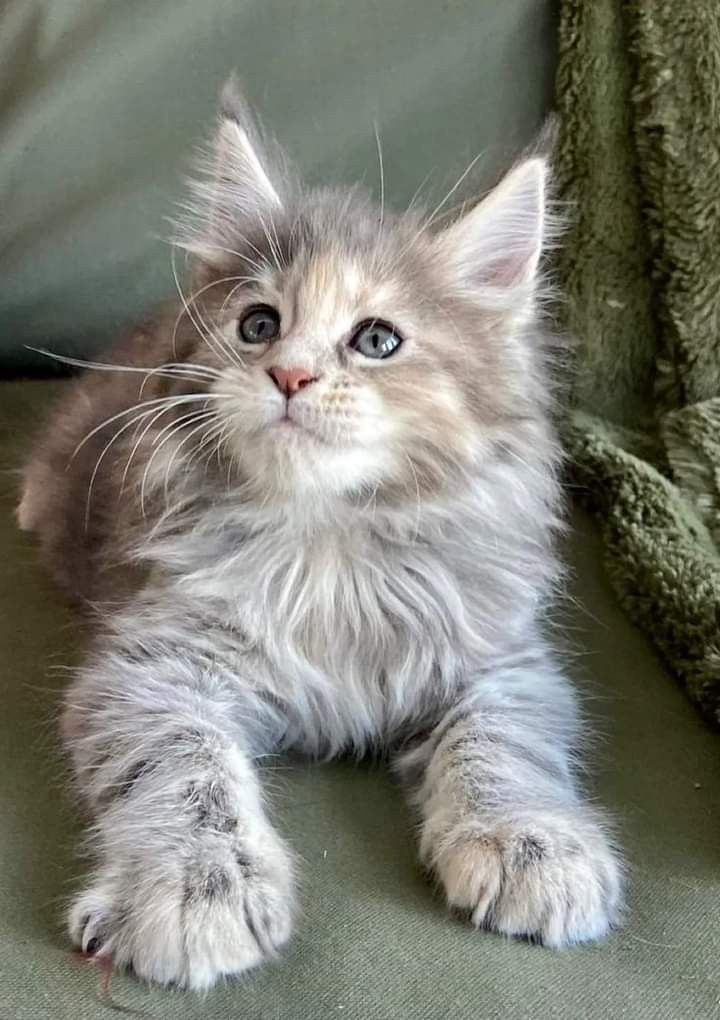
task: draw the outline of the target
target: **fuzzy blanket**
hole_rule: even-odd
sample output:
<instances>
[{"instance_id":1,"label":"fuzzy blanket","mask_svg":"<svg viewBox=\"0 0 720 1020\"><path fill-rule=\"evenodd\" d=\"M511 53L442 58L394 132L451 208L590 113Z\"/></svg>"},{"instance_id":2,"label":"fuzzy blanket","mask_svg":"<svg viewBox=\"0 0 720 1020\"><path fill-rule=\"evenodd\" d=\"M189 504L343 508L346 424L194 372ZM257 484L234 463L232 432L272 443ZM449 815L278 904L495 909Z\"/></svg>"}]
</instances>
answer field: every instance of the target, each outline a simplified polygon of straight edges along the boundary
<instances>
[{"instance_id":1,"label":"fuzzy blanket","mask_svg":"<svg viewBox=\"0 0 720 1020\"><path fill-rule=\"evenodd\" d=\"M720 726L720 3L716 0L561 0L560 51L556 98L561 122L557 170L561 200L567 202L571 226L560 258L560 276L566 299L563 312L577 352L573 411L567 437L575 483L600 520L611 578L624 608L648 633L706 718Z\"/></svg>"}]
</instances>

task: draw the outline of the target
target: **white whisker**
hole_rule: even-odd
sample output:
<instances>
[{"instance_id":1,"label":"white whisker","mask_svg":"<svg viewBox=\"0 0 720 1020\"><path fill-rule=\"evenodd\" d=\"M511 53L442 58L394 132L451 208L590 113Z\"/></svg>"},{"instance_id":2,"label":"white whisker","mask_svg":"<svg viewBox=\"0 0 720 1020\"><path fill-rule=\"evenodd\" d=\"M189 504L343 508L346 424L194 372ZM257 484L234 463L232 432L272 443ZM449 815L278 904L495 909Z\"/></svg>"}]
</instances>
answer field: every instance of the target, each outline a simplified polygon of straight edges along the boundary
<instances>
[{"instance_id":1,"label":"white whisker","mask_svg":"<svg viewBox=\"0 0 720 1020\"><path fill-rule=\"evenodd\" d=\"M208 367L176 362L163 364L150 369L146 366L134 366L92 361L57 354L42 348L37 348L26 344L26 349L43 355L68 366L94 370L142 374L147 377L153 374L168 378L191 378L197 381L204 381L201 372L214 377L219 377L221 372ZM143 381L140 392L145 384Z\"/></svg>"},{"instance_id":2,"label":"white whisker","mask_svg":"<svg viewBox=\"0 0 720 1020\"><path fill-rule=\"evenodd\" d=\"M248 282L256 281L256 277L239 277L235 286L231 288L231 289L223 301L218 314L220 317L224 316L226 307L230 303L238 289Z\"/></svg>"},{"instance_id":3,"label":"white whisker","mask_svg":"<svg viewBox=\"0 0 720 1020\"><path fill-rule=\"evenodd\" d=\"M164 403L168 406L200 400L220 398L224 395L217 393L202 393L198 394L190 394L170 395L140 402L130 407L126 408L104 420L87 433L75 448L68 463L68 470L80 451L92 437L104 428L125 415L130 414L142 408L153 409Z\"/></svg>"},{"instance_id":4,"label":"white whisker","mask_svg":"<svg viewBox=\"0 0 720 1020\"><path fill-rule=\"evenodd\" d=\"M195 291L187 300L187 304L191 305L197 302L198 298L207 291L221 284L225 283L234 282L238 280L248 281L256 279L255 277L239 277L232 275L211 281ZM172 347L175 357L177 357L176 349L177 335L178 328L183 316L188 313L184 303L175 320L172 333ZM225 301L221 308L221 315L224 310ZM197 326L194 322L195 327L197 332Z\"/></svg>"},{"instance_id":5,"label":"white whisker","mask_svg":"<svg viewBox=\"0 0 720 1020\"><path fill-rule=\"evenodd\" d=\"M473 169L482 156L483 152L479 152L470 162L466 168L460 176L424 222L422 227L423 231L428 229L432 224L438 214L461 185Z\"/></svg>"},{"instance_id":6,"label":"white whisker","mask_svg":"<svg viewBox=\"0 0 720 1020\"><path fill-rule=\"evenodd\" d=\"M164 408L155 414L144 428L141 434L135 443L129 456L123 474L121 482L121 491L124 489L127 479L132 461L138 449L142 443L146 435L159 419L163 415L172 408ZM192 411L175 419L161 429L153 440L153 445L161 438L163 434L172 428L173 426L192 419L198 412L204 409L200 409Z\"/></svg>"},{"instance_id":7,"label":"white whisker","mask_svg":"<svg viewBox=\"0 0 720 1020\"><path fill-rule=\"evenodd\" d=\"M123 424L120 428L115 431L109 441L106 443L96 461L89 481L86 501L84 527L85 533L87 533L89 526L92 497L95 482L101 465L105 457L118 438L138 421L144 418L149 412L142 412Z\"/></svg>"},{"instance_id":8,"label":"white whisker","mask_svg":"<svg viewBox=\"0 0 720 1020\"><path fill-rule=\"evenodd\" d=\"M255 214L263 230L264 235L268 243L277 271L281 273L283 271L283 267L281 263L281 255L274 242L263 218L259 212Z\"/></svg>"},{"instance_id":9,"label":"white whisker","mask_svg":"<svg viewBox=\"0 0 720 1020\"><path fill-rule=\"evenodd\" d=\"M149 476L149 472L155 459L162 449L174 436L179 431L183 431L185 426L174 421L174 428L159 442L155 446L155 448L148 461L144 470L140 490L140 502L142 515L145 519L145 496ZM198 420L202 417L203 423L207 419L215 416L216 412L213 410L204 411L200 410L197 412ZM165 487L167 493L167 483Z\"/></svg>"},{"instance_id":10,"label":"white whisker","mask_svg":"<svg viewBox=\"0 0 720 1020\"><path fill-rule=\"evenodd\" d=\"M385 185L384 166L382 149L377 122L373 122L373 127L377 151L379 170L380 209L373 260L373 265L376 270L383 236L385 209Z\"/></svg>"},{"instance_id":11,"label":"white whisker","mask_svg":"<svg viewBox=\"0 0 720 1020\"><path fill-rule=\"evenodd\" d=\"M231 346L225 343L223 339L217 334L212 333L196 306L196 310L201 323L199 324L193 313L182 289L176 269L173 249L171 261L172 272L178 294L190 320L195 327L200 337L214 353L229 358L230 362L239 365L241 364ZM217 343L217 348L212 344Z\"/></svg>"},{"instance_id":12,"label":"white whisker","mask_svg":"<svg viewBox=\"0 0 720 1020\"><path fill-rule=\"evenodd\" d=\"M197 366L187 362L188 372L182 371L186 363L169 363L147 370L138 393L139 398L143 396L145 388L154 377L164 375L166 367L173 367L177 370L171 373L170 377L175 379L208 384L222 377L222 373L217 369L207 366Z\"/></svg>"},{"instance_id":13,"label":"white whisker","mask_svg":"<svg viewBox=\"0 0 720 1020\"><path fill-rule=\"evenodd\" d=\"M202 429L206 429L210 423L208 419L215 419L215 412L212 411L198 417L199 424L193 426L183 439L181 439L172 453L166 467L164 482L164 500L166 505L168 504L170 480L170 472L173 464L180 451L193 437L196 433ZM175 430L162 441L163 443L176 434L177 430Z\"/></svg>"}]
</instances>

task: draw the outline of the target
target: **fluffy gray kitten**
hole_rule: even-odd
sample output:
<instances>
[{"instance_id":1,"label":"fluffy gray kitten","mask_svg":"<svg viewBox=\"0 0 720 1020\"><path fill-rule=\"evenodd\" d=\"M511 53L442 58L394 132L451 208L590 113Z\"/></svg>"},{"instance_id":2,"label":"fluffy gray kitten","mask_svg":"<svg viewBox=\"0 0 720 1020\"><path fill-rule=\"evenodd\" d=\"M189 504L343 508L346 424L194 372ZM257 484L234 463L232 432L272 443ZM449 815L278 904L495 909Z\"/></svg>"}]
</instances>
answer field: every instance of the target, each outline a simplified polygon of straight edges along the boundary
<instances>
[{"instance_id":1,"label":"fluffy gray kitten","mask_svg":"<svg viewBox=\"0 0 720 1020\"><path fill-rule=\"evenodd\" d=\"M293 917L293 855L267 818L257 761L289 748L319 757L381 749L390 757L419 815L420 859L439 881L451 906L467 913L474 925L559 946L602 937L619 918L621 871L602 813L582 800L575 773L580 721L575 696L543 634L542 613L560 571L552 546L559 523L558 446L550 419L552 386L539 319L539 261L546 233L546 164L540 156L519 163L483 201L447 226L417 212L392 215L355 190L306 189L297 181L278 148L262 136L233 85L226 88L214 145L179 243L190 252L192 296L114 351L111 371L89 373L72 385L28 464L19 516L22 527L36 531L57 579L92 613L92 645L65 698L61 730L92 822L96 867L68 914L72 940L149 979L200 990L271 957L290 935Z\"/></svg>"}]
</instances>

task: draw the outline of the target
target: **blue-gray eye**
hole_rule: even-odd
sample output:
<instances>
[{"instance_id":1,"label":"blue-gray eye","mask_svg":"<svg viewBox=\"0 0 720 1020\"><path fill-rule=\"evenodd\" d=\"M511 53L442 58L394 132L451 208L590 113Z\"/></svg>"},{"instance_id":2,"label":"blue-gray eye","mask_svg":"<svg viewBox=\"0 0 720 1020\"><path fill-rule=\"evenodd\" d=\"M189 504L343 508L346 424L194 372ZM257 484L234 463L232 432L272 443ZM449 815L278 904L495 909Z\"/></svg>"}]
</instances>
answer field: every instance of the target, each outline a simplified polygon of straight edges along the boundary
<instances>
[{"instance_id":1,"label":"blue-gray eye","mask_svg":"<svg viewBox=\"0 0 720 1020\"><path fill-rule=\"evenodd\" d=\"M357 329L350 342L352 348L367 357L377 359L384 359L395 353L404 341L391 325L378 321L370 321L360 325Z\"/></svg>"},{"instance_id":2,"label":"blue-gray eye","mask_svg":"<svg viewBox=\"0 0 720 1020\"><path fill-rule=\"evenodd\" d=\"M269 306L256 306L247 312L238 324L238 332L241 339L250 344L266 343L276 339L280 331L280 317L277 311Z\"/></svg>"}]
</instances>

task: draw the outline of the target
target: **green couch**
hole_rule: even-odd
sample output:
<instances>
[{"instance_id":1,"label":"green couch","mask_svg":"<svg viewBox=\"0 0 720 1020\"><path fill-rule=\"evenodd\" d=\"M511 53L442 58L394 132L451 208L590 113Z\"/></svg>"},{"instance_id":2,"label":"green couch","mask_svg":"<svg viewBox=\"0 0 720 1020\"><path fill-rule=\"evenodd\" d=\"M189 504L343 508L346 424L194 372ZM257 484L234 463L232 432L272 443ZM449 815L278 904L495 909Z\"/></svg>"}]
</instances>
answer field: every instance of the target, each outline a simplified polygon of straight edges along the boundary
<instances>
[{"instance_id":1,"label":"green couch","mask_svg":"<svg viewBox=\"0 0 720 1020\"><path fill-rule=\"evenodd\" d=\"M0 384L0 685L0 1020L102 1020L119 1015L257 1020L428 1018L667 1018L720 1016L720 864L718 743L612 600L593 524L578 514L567 551L575 573L559 629L600 740L592 752L589 788L614 811L630 866L627 924L602 945L557 952L472 931L451 916L415 864L412 818L388 776L371 765L286 763L267 776L279 823L303 858L302 915L292 944L275 964L202 997L144 987L130 977L115 975L105 1000L96 968L73 957L61 925L63 903L82 867L75 850L81 822L67 792L54 719L66 667L74 661L78 627L40 568L32 542L15 529L16 468L53 395L65 383L26 377L39 369L22 345L30 343L84 353L106 345L115 329L168 291L168 249L159 241L168 197L179 193L178 167L207 119L218 82L237 63L275 130L289 141L306 171L352 178L366 165L375 173L373 117L384 139L387 191L400 204L430 169L439 192L482 146L487 176L532 135L549 103L553 72L553 6L537 0L279 2L93 2L12 0L0 12L0 351L9 380Z\"/></svg>"}]
</instances>

